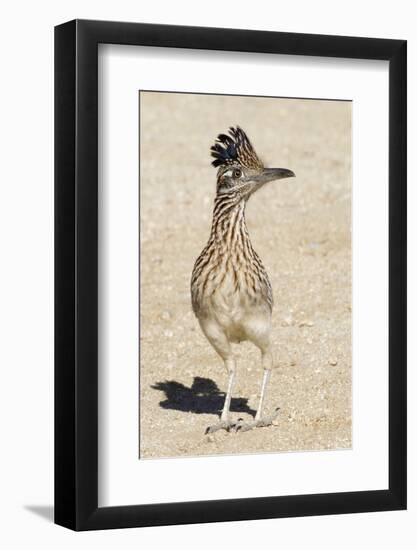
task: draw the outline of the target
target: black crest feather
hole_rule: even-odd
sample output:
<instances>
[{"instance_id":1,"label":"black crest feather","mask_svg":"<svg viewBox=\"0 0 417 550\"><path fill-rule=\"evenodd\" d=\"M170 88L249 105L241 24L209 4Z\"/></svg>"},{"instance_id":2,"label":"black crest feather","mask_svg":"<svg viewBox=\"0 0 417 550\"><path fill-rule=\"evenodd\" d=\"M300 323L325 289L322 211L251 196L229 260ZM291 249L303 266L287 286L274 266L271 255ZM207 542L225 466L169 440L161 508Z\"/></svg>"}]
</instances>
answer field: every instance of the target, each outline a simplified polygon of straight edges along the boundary
<instances>
[{"instance_id":1,"label":"black crest feather","mask_svg":"<svg viewBox=\"0 0 417 550\"><path fill-rule=\"evenodd\" d=\"M245 132L238 126L229 128L229 135L223 134L219 134L214 145L211 148L211 156L215 159L212 162L213 167L224 166L237 163L250 168L261 168L262 164L257 155Z\"/></svg>"}]
</instances>

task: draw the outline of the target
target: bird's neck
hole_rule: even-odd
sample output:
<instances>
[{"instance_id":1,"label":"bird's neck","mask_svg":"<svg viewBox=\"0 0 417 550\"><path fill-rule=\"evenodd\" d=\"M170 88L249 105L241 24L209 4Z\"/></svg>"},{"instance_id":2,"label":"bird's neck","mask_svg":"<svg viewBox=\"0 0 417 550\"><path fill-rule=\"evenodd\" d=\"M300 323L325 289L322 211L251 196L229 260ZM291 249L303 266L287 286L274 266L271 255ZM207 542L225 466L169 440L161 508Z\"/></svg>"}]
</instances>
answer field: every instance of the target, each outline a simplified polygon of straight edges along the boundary
<instances>
[{"instance_id":1,"label":"bird's neck","mask_svg":"<svg viewBox=\"0 0 417 550\"><path fill-rule=\"evenodd\" d=\"M214 204L212 224L210 240L213 245L220 248L224 251L229 250L233 250L237 247L242 246L251 247L250 240L246 225L245 216L246 201L234 194L221 193L216 196Z\"/></svg>"}]
</instances>

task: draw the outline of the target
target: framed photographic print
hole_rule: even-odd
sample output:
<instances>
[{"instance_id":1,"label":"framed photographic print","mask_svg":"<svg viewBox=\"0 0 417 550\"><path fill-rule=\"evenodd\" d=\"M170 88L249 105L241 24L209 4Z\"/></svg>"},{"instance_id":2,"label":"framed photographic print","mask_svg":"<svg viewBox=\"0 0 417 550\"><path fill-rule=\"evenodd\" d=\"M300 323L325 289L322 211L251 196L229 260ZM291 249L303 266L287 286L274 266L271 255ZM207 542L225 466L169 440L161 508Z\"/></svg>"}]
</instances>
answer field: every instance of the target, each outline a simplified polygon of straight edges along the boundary
<instances>
[{"instance_id":1,"label":"framed photographic print","mask_svg":"<svg viewBox=\"0 0 417 550\"><path fill-rule=\"evenodd\" d=\"M393 510L406 508L406 41L394 40L76 20L55 28L55 256L56 260L55 405L55 522L75 530L81 530Z\"/></svg>"}]
</instances>

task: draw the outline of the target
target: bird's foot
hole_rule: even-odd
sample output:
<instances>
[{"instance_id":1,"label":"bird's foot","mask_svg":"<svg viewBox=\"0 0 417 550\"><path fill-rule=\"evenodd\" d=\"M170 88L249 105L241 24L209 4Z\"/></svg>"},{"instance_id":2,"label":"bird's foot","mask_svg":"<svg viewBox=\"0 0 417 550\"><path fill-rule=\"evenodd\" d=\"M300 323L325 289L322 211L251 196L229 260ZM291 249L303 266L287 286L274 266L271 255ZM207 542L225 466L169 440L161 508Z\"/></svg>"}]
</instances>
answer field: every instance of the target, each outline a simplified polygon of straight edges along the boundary
<instances>
[{"instance_id":1,"label":"bird's foot","mask_svg":"<svg viewBox=\"0 0 417 550\"><path fill-rule=\"evenodd\" d=\"M206 428L205 434L211 434L223 429L227 431L230 431L235 428L236 424L236 422L229 419L230 420L221 420L215 424L212 425Z\"/></svg>"},{"instance_id":2,"label":"bird's foot","mask_svg":"<svg viewBox=\"0 0 417 550\"><path fill-rule=\"evenodd\" d=\"M245 432L257 427L267 427L272 425L274 420L276 419L279 413L279 409L278 407L272 415L262 417L258 419L254 419L253 421L247 421L239 420L235 425L235 430L238 431Z\"/></svg>"}]
</instances>

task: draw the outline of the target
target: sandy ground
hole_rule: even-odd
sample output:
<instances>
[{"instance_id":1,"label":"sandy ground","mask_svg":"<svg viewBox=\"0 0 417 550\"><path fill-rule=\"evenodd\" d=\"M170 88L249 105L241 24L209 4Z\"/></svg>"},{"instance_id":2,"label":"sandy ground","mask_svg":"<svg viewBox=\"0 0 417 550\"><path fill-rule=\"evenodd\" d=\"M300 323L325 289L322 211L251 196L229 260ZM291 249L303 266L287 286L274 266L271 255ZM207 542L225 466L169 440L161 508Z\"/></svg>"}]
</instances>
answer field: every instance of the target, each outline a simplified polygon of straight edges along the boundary
<instances>
[{"instance_id":1,"label":"sandy ground","mask_svg":"<svg viewBox=\"0 0 417 550\"><path fill-rule=\"evenodd\" d=\"M351 444L351 246L350 223L351 191L351 104L347 102L231 97L141 92L140 96L141 252L140 415L140 458L349 448ZM279 415L273 426L242 433L219 432L205 436L205 428L215 422L222 407L227 377L223 364L201 332L190 306L189 281L194 262L207 240L210 228L216 170L210 166L209 149L217 134L236 124L245 129L266 166L290 167L296 174L297 178L269 184L250 199L247 210L247 223L253 244L269 273L274 292L273 337L275 363L266 403L266 413L280 407ZM248 342L235 346L238 362L238 372L231 409L233 417L250 419L256 409L262 374L258 350Z\"/></svg>"}]
</instances>

